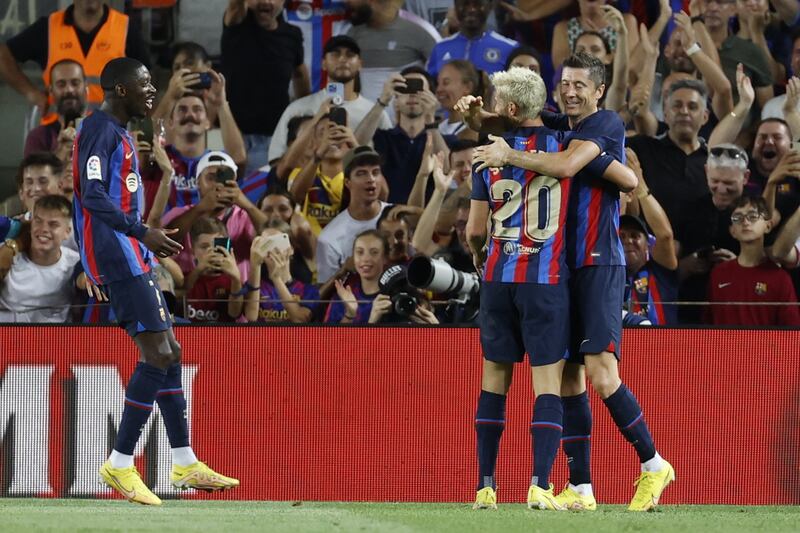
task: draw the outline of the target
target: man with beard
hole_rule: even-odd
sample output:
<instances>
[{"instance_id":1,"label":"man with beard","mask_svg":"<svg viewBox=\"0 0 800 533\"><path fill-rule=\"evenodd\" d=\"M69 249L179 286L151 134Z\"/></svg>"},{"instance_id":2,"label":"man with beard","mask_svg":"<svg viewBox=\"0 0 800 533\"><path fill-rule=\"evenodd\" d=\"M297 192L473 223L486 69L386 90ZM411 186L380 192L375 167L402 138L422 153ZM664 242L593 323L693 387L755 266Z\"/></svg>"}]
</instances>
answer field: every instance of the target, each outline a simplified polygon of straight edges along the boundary
<instances>
[{"instance_id":1,"label":"man with beard","mask_svg":"<svg viewBox=\"0 0 800 533\"><path fill-rule=\"evenodd\" d=\"M325 45L322 66L323 70L328 74L329 82L344 84L344 97L340 106L347 111L347 126L354 131L375 104L358 92L356 83L362 66L361 50L356 41L346 35L331 37ZM314 115L329 97L325 88L317 92L294 101L284 111L275 129L269 151L268 161L272 162L282 157L287 149L288 122L295 116ZM390 128L392 124L384 111L379 117L381 128Z\"/></svg>"},{"instance_id":2,"label":"man with beard","mask_svg":"<svg viewBox=\"0 0 800 533\"><path fill-rule=\"evenodd\" d=\"M289 103L289 83L292 82L295 97L302 97L310 93L309 71L303 62L303 39L299 29L285 22L281 16L285 0L229 0L225 13L221 44L221 52L223 71L229 84L230 101L233 114L245 137L247 152L247 172L266 166L268 159L267 154L273 134L281 114Z\"/></svg>"},{"instance_id":3,"label":"man with beard","mask_svg":"<svg viewBox=\"0 0 800 533\"><path fill-rule=\"evenodd\" d=\"M376 100L381 93L383 84L388 75L412 65L425 66L437 39L420 25L408 20L399 14L403 0L348 0L348 4L352 9L351 21L354 26L347 32L358 44L362 51L363 65L361 76L361 92L368 98Z\"/></svg>"},{"instance_id":4,"label":"man with beard","mask_svg":"<svg viewBox=\"0 0 800 533\"><path fill-rule=\"evenodd\" d=\"M751 173L747 186L748 193L755 194L760 194L767 185L768 179L786 153L790 151L792 138L789 125L782 118L768 118L760 122L757 129L754 144L752 149L750 169ZM781 211L779 207L774 204L769 207Z\"/></svg>"},{"instance_id":5,"label":"man with beard","mask_svg":"<svg viewBox=\"0 0 800 533\"><path fill-rule=\"evenodd\" d=\"M403 265L407 266L411 259L415 253L411 245L411 241L410 237L411 231L408 223L406 219L402 214L398 216L394 216L393 210L386 208L379 218L377 225L377 230L385 236L389 244L388 266L399 265Z\"/></svg>"},{"instance_id":6,"label":"man with beard","mask_svg":"<svg viewBox=\"0 0 800 533\"><path fill-rule=\"evenodd\" d=\"M426 149L426 145L431 144L430 153L449 152L444 139L433 121L437 103L436 98L431 91L431 83L428 74L422 67L413 66L405 69L399 74L393 74L386 80L382 93L377 102L355 133L359 142L363 144L374 142L375 149L381 155L383 172L389 187L388 203L407 203ZM388 106L394 98L399 123L393 128L381 128L376 130L377 118L382 109ZM421 80L423 90L409 94L405 89L407 80Z\"/></svg>"},{"instance_id":7,"label":"man with beard","mask_svg":"<svg viewBox=\"0 0 800 533\"><path fill-rule=\"evenodd\" d=\"M199 200L196 168L201 157L208 153L206 133L211 126L208 116L211 106L218 117L225 151L233 159L237 166L244 166L247 155L243 139L226 99L224 79L213 71L208 71L212 78L212 86L209 92L208 106L200 95L188 94L178 99L167 121L167 125L172 133L173 144L167 145L165 149L173 168L173 177L165 176L152 156L143 166L142 173L146 199L146 217L149 212L162 181L168 179L170 188L167 209L196 204ZM140 155L151 154L148 150L151 139L140 139L139 146Z\"/></svg>"},{"instance_id":8,"label":"man with beard","mask_svg":"<svg viewBox=\"0 0 800 533\"><path fill-rule=\"evenodd\" d=\"M55 103L53 95L48 96L37 88L21 70L19 64L33 60L43 70L44 87L52 87L50 76L55 64L67 59L80 63L89 81L88 103L92 107L98 107L103 99L103 92L98 82L102 70L108 61L120 57L133 57L144 63L148 63L148 53L141 36L141 31L126 15L105 5L103 0L75 0L69 7L40 18L30 26L0 46L0 77L25 98L32 106L38 106L44 117L42 123L49 123L56 120L55 109L47 109Z\"/></svg>"},{"instance_id":9,"label":"man with beard","mask_svg":"<svg viewBox=\"0 0 800 533\"><path fill-rule=\"evenodd\" d=\"M45 125L38 126L29 132L25 142L24 157L36 152L52 152L62 161L66 162L71 156L72 146L75 136L75 121L85 113L88 90L83 69L80 63L67 59L52 65L50 76L51 82L49 91L56 104L57 120Z\"/></svg>"},{"instance_id":10,"label":"man with beard","mask_svg":"<svg viewBox=\"0 0 800 533\"><path fill-rule=\"evenodd\" d=\"M452 36L444 39L435 46L428 61L427 68L432 77L436 77L442 66L453 59L467 59L477 68L489 74L503 70L508 56L512 50L518 46L517 42L492 31L486 31L487 19L494 5L493 0L455 0L455 11L459 24L459 32Z\"/></svg>"}]
</instances>

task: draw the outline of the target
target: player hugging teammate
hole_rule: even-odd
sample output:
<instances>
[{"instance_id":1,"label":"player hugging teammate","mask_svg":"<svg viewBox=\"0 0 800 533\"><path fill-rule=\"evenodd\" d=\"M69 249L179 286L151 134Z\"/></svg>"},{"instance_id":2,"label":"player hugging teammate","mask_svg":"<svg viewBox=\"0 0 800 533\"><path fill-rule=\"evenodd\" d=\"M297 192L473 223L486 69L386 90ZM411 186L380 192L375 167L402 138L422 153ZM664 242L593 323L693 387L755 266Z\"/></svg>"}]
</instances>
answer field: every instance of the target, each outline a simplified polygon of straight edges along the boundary
<instances>
[{"instance_id":1,"label":"player hugging teammate","mask_svg":"<svg viewBox=\"0 0 800 533\"><path fill-rule=\"evenodd\" d=\"M492 75L496 96L495 113L483 111L481 98L466 96L456 106L472 129L502 133L489 145L476 148L471 212L467 230L476 265L483 273L479 333L484 354L483 376L475 422L479 468L475 508L496 508L495 464L505 421L505 402L514 366L528 352L536 397L530 429L533 440L533 473L527 499L529 508L556 510L596 510L590 475L591 414L585 383L587 374L624 437L632 444L643 466L629 510L646 511L655 507L664 488L676 478L672 466L658 455L638 401L620 379L618 369L625 276L624 255L619 237L619 190L630 191L637 185L636 177L624 164L624 126L617 113L596 109L605 89L602 62L580 52L564 61L560 90L566 114L542 113L546 87L538 75L522 68ZM569 461L569 485L556 496L548 478L561 441ZM487 242L487 220L491 223Z\"/></svg>"}]
</instances>

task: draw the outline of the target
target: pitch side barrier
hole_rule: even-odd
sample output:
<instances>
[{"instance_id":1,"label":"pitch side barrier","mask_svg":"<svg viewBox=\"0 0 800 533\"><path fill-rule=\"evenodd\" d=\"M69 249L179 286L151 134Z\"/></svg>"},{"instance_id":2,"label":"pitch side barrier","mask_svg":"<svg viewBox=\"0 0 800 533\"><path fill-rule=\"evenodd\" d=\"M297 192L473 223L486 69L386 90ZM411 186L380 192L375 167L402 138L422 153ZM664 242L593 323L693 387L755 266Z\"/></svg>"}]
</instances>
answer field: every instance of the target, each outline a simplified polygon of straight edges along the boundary
<instances>
[{"instance_id":1,"label":"pitch side barrier","mask_svg":"<svg viewBox=\"0 0 800 533\"><path fill-rule=\"evenodd\" d=\"M241 487L220 497L261 500L322 500L471 502L476 479L474 419L481 367L477 329L444 327L180 326L175 329L183 348L184 382L193 446L202 460L241 480ZM800 375L797 371L798 330L635 328L624 331L621 374L643 406L660 453L676 467L677 480L663 496L664 504L800 504ZM96 472L109 451L122 412L124 387L137 361L134 345L118 327L76 326L0 326L0 497L113 497L97 481ZM511 391L497 474L500 501L524 501L531 471L529 422L532 408L529 371L519 366ZM592 461L595 492L602 503L628 502L640 467L634 452L619 434L597 395L592 393L593 420ZM137 465L148 483L163 497L179 497L168 485L170 463L169 444L156 406L136 451ZM557 488L566 481L566 464L561 454L552 477ZM180 497L208 498L188 491Z\"/></svg>"}]
</instances>

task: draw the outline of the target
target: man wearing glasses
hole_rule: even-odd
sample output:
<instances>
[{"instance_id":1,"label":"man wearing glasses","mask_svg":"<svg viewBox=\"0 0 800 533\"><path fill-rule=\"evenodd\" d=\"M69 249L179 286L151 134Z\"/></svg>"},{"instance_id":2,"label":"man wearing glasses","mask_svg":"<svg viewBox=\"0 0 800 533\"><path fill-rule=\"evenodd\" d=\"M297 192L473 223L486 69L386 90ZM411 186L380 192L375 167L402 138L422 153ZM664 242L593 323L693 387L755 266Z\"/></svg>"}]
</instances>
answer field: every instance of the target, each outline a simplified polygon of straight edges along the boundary
<instances>
[{"instance_id":1,"label":"man wearing glasses","mask_svg":"<svg viewBox=\"0 0 800 533\"><path fill-rule=\"evenodd\" d=\"M730 220L730 233L739 242L741 250L735 260L720 263L714 267L711 273L708 289L709 300L712 304L707 313L707 321L714 325L777 326L800 326L800 313L796 304L795 291L789 274L769 259L764 247L764 237L772 228L770 209L763 198L743 196L736 200ZM733 302L753 302L739 305L729 305ZM787 305L768 305L777 302Z\"/></svg>"}]
</instances>

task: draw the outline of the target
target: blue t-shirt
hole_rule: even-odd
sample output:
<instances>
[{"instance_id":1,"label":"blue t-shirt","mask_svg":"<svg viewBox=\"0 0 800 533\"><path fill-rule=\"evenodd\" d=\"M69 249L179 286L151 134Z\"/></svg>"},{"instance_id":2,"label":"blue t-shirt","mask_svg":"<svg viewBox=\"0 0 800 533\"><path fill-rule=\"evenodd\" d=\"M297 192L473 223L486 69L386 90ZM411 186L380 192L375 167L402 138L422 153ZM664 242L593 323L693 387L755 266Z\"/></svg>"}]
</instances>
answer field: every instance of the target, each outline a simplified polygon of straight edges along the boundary
<instances>
[{"instance_id":1,"label":"blue t-shirt","mask_svg":"<svg viewBox=\"0 0 800 533\"><path fill-rule=\"evenodd\" d=\"M458 59L468 60L477 68L489 74L503 70L508 56L512 50L519 46L517 42L493 31L483 32L480 37L470 40L459 32L452 36L444 39L435 45L428 60L427 69L435 79L442 67L450 61Z\"/></svg>"}]
</instances>

